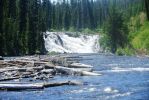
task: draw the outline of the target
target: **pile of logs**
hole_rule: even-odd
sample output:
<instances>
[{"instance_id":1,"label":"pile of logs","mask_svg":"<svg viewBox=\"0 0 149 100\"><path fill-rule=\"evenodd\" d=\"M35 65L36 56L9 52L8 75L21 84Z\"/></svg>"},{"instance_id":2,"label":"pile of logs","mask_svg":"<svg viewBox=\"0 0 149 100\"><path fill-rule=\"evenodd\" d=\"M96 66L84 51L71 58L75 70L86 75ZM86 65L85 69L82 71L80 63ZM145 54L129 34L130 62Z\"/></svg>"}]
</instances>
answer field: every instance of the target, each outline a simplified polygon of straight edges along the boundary
<instances>
[{"instance_id":1,"label":"pile of logs","mask_svg":"<svg viewBox=\"0 0 149 100\"><path fill-rule=\"evenodd\" d=\"M56 75L70 75L91 76L95 76L100 75L100 74L92 72L93 71L93 67L92 66L79 63L77 57L74 57L75 58L73 61L73 57L68 57L62 56L55 57L47 56L38 57L32 56L33 57L29 56L30 57L19 57L11 59L7 59L3 60L3 59L0 60L0 89L14 90L31 89L43 88L52 86L69 85L75 85L79 83L69 81L67 82L49 83L43 83L25 84L14 84L6 83L8 84L1 83L1 82L12 81L16 80L19 81L25 78L28 78L29 80L30 81L41 80L43 81L48 80L52 78Z\"/></svg>"}]
</instances>

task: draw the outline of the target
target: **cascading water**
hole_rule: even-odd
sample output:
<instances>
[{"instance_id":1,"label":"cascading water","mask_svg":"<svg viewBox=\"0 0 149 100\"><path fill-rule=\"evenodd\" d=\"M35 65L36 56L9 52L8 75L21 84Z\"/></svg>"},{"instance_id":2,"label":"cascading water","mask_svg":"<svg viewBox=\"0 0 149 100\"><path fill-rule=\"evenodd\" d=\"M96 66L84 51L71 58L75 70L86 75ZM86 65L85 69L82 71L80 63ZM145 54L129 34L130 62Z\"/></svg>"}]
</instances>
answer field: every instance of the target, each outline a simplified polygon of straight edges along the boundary
<instances>
[{"instance_id":1,"label":"cascading water","mask_svg":"<svg viewBox=\"0 0 149 100\"><path fill-rule=\"evenodd\" d=\"M97 53L101 51L99 43L99 37L100 39L99 35L86 35L68 32L46 32L44 39L45 41L45 47L48 52L52 52L55 51L53 52L64 53Z\"/></svg>"}]
</instances>

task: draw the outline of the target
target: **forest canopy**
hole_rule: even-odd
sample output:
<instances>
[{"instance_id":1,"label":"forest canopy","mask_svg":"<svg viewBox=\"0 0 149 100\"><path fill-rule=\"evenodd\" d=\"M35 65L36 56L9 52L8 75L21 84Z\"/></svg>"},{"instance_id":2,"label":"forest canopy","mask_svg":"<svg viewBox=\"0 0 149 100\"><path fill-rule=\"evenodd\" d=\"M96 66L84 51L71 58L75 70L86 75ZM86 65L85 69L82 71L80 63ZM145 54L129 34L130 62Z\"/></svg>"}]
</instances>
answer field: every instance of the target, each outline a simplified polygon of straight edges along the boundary
<instances>
[{"instance_id":1,"label":"forest canopy","mask_svg":"<svg viewBox=\"0 0 149 100\"><path fill-rule=\"evenodd\" d=\"M145 11L145 7L146 8L148 12L148 0L135 0L62 0L62 2L53 2L53 0L1 0L0 5L0 55L23 55L28 54L32 55L38 53L36 52L43 54L45 53L43 34L47 31L51 31L55 30L60 31L64 30L67 31L81 31L86 28L91 30L95 30L103 27L107 21L110 15L113 8L114 8L122 12L125 17L125 21L129 21L132 16L137 16L140 12Z\"/></svg>"}]
</instances>

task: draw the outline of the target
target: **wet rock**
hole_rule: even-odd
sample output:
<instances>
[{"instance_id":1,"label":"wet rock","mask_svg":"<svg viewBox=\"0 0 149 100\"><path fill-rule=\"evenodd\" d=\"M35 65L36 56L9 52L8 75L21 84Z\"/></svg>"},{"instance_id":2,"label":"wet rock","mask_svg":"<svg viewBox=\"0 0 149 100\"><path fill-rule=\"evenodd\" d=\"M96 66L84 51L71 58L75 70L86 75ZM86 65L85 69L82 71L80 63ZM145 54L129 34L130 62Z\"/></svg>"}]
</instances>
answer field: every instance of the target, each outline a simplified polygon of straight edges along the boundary
<instances>
[{"instance_id":1,"label":"wet rock","mask_svg":"<svg viewBox=\"0 0 149 100\"><path fill-rule=\"evenodd\" d=\"M1 56L0 55L0 60L4 60L5 59Z\"/></svg>"}]
</instances>

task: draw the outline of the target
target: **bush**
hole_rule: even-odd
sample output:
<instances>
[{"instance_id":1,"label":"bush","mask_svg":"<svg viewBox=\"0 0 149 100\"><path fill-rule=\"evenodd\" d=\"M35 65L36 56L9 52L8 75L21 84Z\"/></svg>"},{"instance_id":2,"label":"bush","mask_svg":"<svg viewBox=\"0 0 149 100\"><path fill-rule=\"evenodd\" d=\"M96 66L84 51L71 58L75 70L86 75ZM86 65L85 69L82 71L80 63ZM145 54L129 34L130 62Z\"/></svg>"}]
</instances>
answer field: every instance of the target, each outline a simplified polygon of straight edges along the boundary
<instances>
[{"instance_id":1,"label":"bush","mask_svg":"<svg viewBox=\"0 0 149 100\"><path fill-rule=\"evenodd\" d=\"M54 56L52 55L56 55L60 54L54 51L50 52L48 52L48 55Z\"/></svg>"},{"instance_id":2,"label":"bush","mask_svg":"<svg viewBox=\"0 0 149 100\"><path fill-rule=\"evenodd\" d=\"M121 55L126 55L130 56L135 54L135 52L132 48L128 47L124 47L126 48L118 48L116 52L116 55L123 56Z\"/></svg>"},{"instance_id":3,"label":"bush","mask_svg":"<svg viewBox=\"0 0 149 100\"><path fill-rule=\"evenodd\" d=\"M95 32L88 28L83 29L81 32L87 34L95 34Z\"/></svg>"},{"instance_id":4,"label":"bush","mask_svg":"<svg viewBox=\"0 0 149 100\"><path fill-rule=\"evenodd\" d=\"M140 29L136 34L137 35L133 37L135 38L132 39L132 44L135 49L140 50L146 51L149 52L149 22L146 22Z\"/></svg>"}]
</instances>

